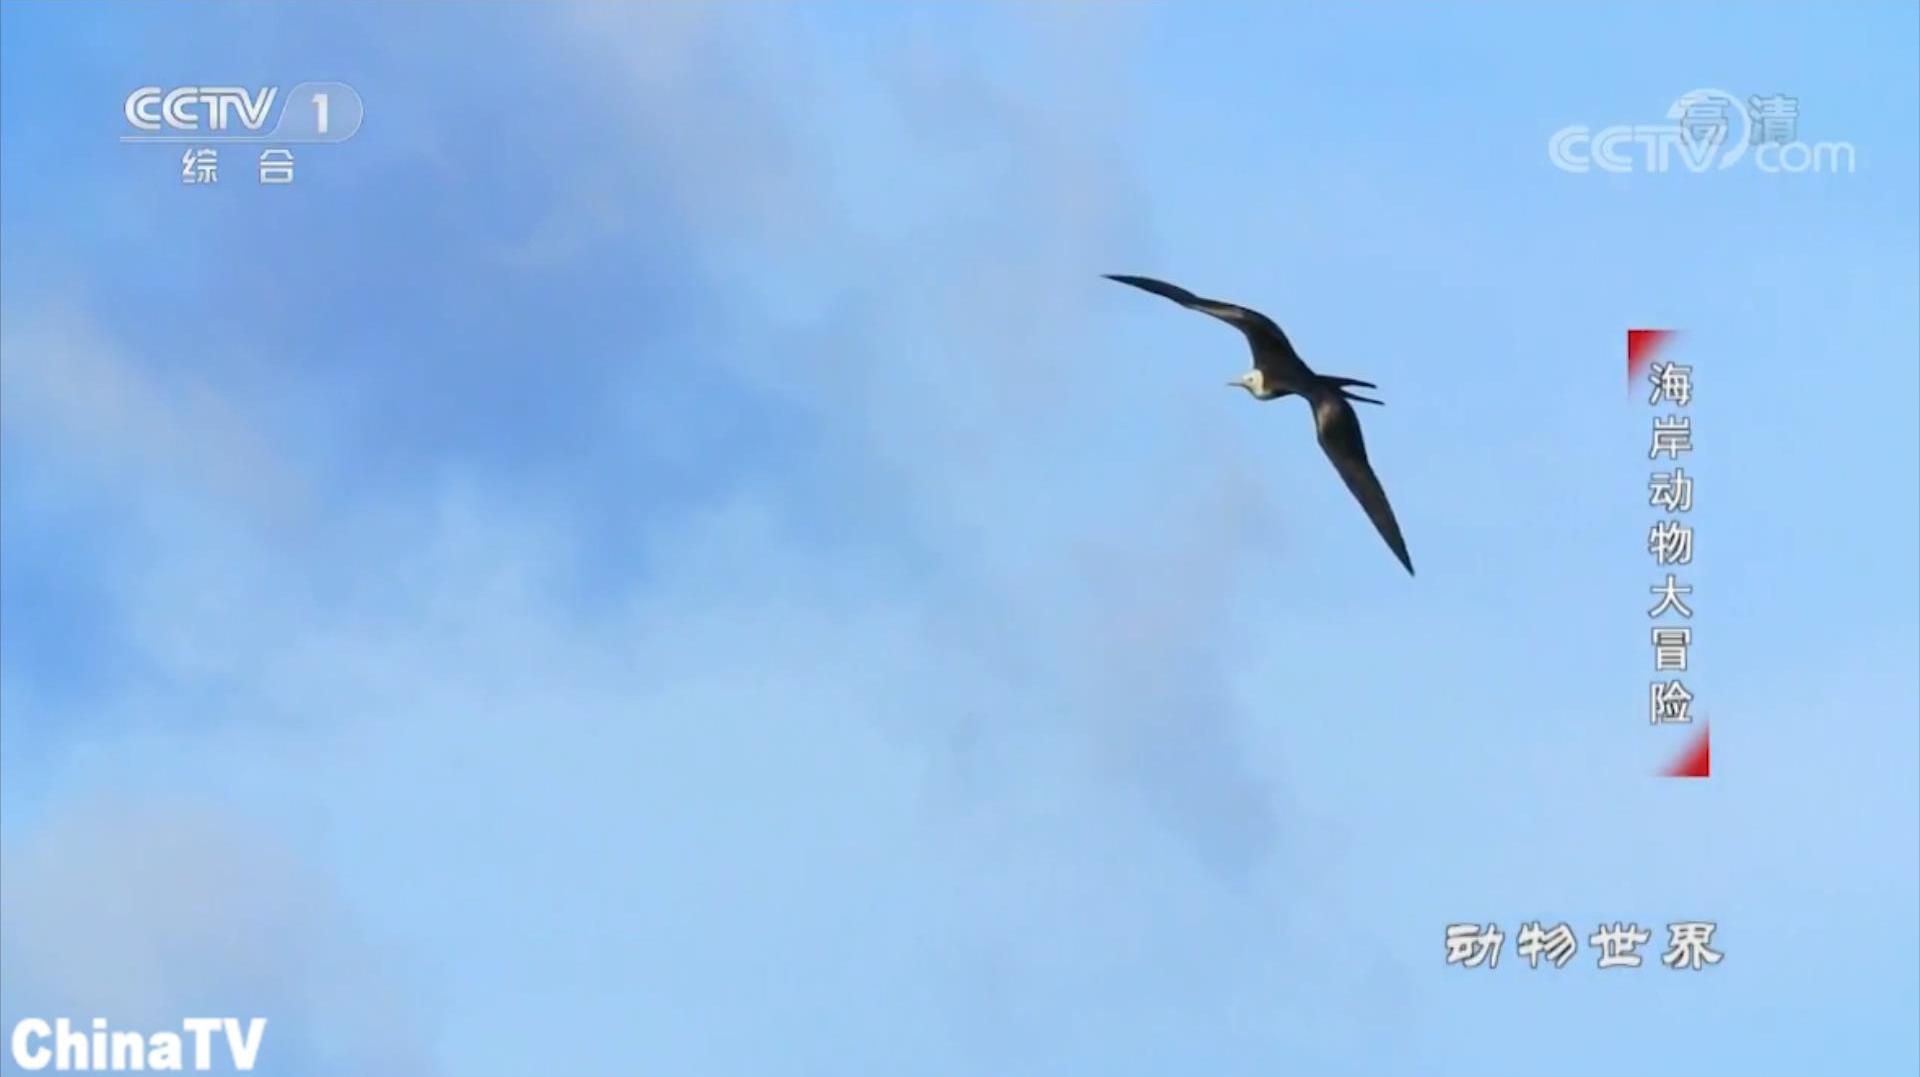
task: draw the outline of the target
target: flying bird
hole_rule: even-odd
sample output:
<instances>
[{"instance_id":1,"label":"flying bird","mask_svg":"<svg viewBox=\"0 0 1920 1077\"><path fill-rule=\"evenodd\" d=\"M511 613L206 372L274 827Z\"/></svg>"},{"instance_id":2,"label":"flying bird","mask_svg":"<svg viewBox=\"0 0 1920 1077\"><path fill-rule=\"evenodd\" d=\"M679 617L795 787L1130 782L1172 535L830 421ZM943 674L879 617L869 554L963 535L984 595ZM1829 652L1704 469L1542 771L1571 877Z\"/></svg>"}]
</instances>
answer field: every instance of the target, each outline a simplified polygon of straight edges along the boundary
<instances>
[{"instance_id":1,"label":"flying bird","mask_svg":"<svg viewBox=\"0 0 1920 1077\"><path fill-rule=\"evenodd\" d=\"M1257 400L1268 401L1290 396L1304 397L1312 408L1319 444L1395 556L1412 576L1414 570L1400 530L1385 493L1368 460L1359 422L1348 400L1383 405L1382 401L1350 392L1350 387L1377 389L1372 383L1350 378L1318 375L1303 362L1280 327L1265 315L1239 305L1202 298L1174 285L1146 277L1108 274L1107 278L1160 296L1230 324L1247 336L1253 354L1253 369L1227 385L1244 389Z\"/></svg>"}]
</instances>

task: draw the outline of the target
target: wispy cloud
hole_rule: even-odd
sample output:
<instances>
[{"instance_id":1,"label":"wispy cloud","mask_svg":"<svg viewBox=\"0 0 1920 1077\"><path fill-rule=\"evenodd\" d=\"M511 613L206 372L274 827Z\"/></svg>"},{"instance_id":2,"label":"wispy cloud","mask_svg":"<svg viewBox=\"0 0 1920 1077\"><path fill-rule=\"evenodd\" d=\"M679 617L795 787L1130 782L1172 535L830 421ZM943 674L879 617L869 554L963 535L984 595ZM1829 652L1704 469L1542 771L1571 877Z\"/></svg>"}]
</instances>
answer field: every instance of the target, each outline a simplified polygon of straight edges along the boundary
<instances>
[{"instance_id":1,"label":"wispy cloud","mask_svg":"<svg viewBox=\"0 0 1920 1077\"><path fill-rule=\"evenodd\" d=\"M33 445L61 454L65 462L124 497L138 500L140 486L158 483L234 502L263 515L282 514L299 503L302 493L295 471L282 459L272 439L242 405L186 364L165 376L129 354L127 346L78 305L28 310L13 305L0 336L0 418L21 446Z\"/></svg>"},{"instance_id":2,"label":"wispy cloud","mask_svg":"<svg viewBox=\"0 0 1920 1077\"><path fill-rule=\"evenodd\" d=\"M321 1072L330 1065L370 1074L427 1074L438 1072L432 1058L431 981L409 977L380 941L364 932L327 871L313 864L274 828L242 820L230 805L175 795L125 797L104 792L68 800L29 835L7 845L8 884L0 893L0 947L4 947L6 1021L53 1014L107 1017L116 1029L177 1030L183 1017L222 1014L269 1019L261 1062L277 1072Z\"/></svg>"}]
</instances>

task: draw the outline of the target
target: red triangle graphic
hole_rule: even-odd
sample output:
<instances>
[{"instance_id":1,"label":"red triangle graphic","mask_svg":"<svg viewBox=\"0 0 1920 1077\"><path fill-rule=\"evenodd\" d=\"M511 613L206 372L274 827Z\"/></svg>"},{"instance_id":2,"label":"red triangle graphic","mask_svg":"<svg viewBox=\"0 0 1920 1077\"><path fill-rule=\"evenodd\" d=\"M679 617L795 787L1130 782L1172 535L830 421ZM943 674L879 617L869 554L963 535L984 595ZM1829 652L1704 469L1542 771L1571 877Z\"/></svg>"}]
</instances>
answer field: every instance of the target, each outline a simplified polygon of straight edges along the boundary
<instances>
[{"instance_id":1,"label":"red triangle graphic","mask_svg":"<svg viewBox=\"0 0 1920 1077\"><path fill-rule=\"evenodd\" d=\"M1628 386L1631 391L1644 377L1652 360L1671 337L1676 334L1674 330L1660 329L1628 329L1627 334L1627 364Z\"/></svg>"},{"instance_id":2,"label":"red triangle graphic","mask_svg":"<svg viewBox=\"0 0 1920 1077\"><path fill-rule=\"evenodd\" d=\"M1694 778L1706 778L1710 776L1710 728L1703 727L1696 741L1663 774L1669 777Z\"/></svg>"}]
</instances>

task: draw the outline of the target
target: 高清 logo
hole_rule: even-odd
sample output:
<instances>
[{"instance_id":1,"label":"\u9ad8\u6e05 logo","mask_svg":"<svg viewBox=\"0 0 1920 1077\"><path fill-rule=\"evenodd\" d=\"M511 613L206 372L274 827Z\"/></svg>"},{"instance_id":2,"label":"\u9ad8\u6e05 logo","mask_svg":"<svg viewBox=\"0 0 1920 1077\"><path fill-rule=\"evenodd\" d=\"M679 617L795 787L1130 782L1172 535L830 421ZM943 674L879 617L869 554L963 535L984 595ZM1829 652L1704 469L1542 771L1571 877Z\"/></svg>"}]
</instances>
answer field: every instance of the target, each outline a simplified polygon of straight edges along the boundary
<instances>
[{"instance_id":1,"label":"\u9ad8\u6e05 logo","mask_svg":"<svg viewBox=\"0 0 1920 1077\"><path fill-rule=\"evenodd\" d=\"M1549 161L1560 170L1573 173L1667 172L1679 169L1695 173L1730 169L1745 159L1758 171L1770 173L1853 173L1856 155L1852 143L1829 141L1809 143L1799 138L1800 101L1784 94L1752 95L1744 99L1720 89L1696 89L1681 96L1667 109L1665 123L1614 124L1596 129L1583 123L1564 127L1550 135L1547 146Z\"/></svg>"},{"instance_id":2,"label":"\u9ad8\u6e05 logo","mask_svg":"<svg viewBox=\"0 0 1920 1077\"><path fill-rule=\"evenodd\" d=\"M178 1032L166 1030L149 1033L110 1028L105 1018L95 1018L84 1032L64 1017L51 1022L40 1018L22 1019L15 1024L7 1041L12 1062L26 1072L86 1072L210 1070L216 1057L225 1057L235 1071L250 1072L258 1061L267 1019L207 1018L183 1019Z\"/></svg>"}]
</instances>

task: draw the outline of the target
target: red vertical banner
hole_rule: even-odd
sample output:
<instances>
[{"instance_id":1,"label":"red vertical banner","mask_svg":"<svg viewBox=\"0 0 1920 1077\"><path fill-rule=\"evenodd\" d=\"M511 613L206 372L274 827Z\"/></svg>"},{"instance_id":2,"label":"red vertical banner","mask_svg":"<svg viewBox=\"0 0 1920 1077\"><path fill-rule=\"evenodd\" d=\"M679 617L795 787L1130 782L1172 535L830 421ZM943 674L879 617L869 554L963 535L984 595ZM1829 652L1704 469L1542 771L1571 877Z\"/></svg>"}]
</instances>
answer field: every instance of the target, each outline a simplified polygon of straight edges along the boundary
<instances>
[{"instance_id":1,"label":"red vertical banner","mask_svg":"<svg viewBox=\"0 0 1920 1077\"><path fill-rule=\"evenodd\" d=\"M1690 648L1693 639L1690 572L1693 553L1693 529L1688 521L1693 499L1693 481L1683 461L1691 456L1692 448L1692 365L1664 359L1678 333L1669 329L1628 329L1626 340L1628 388L1654 411L1647 459L1654 464L1649 476L1650 504L1664 511L1648 532L1648 549L1665 581L1649 589L1661 599L1648 613L1655 656L1653 667L1657 677L1650 685L1649 720L1657 725L1691 725L1694 694L1687 686ZM1685 746L1659 773L1667 777L1706 778L1711 770L1710 736L1704 720Z\"/></svg>"}]
</instances>

